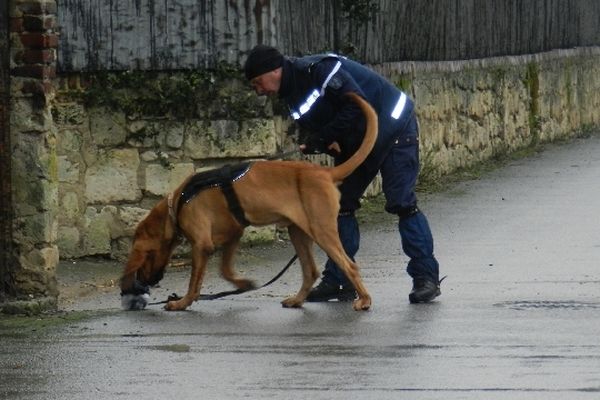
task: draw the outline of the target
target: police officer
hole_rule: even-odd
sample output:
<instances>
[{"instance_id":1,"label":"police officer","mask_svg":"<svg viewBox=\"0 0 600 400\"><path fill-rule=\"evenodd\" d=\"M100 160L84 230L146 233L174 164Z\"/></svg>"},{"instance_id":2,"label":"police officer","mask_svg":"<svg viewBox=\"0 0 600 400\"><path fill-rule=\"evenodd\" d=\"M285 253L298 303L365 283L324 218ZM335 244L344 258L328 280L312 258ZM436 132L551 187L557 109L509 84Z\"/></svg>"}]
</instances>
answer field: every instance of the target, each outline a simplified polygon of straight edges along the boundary
<instances>
[{"instance_id":1,"label":"police officer","mask_svg":"<svg viewBox=\"0 0 600 400\"><path fill-rule=\"evenodd\" d=\"M438 263L433 253L433 239L427 219L417 206L415 187L419 169L419 137L413 102L409 97L380 75L360 64L344 57L333 54L312 55L298 58L286 57L273 47L258 44L250 51L244 66L245 75L258 95L277 95L287 103L292 117L309 135L302 139L300 148L304 154L326 153L334 157L336 165L351 157L361 144L366 125L363 113L355 103L347 99L345 93L354 92L366 99L378 113L379 128L377 141L369 156L340 186L341 195L338 228L341 241L349 257L353 258L358 251L360 237L355 212L360 206L360 199L369 184L380 171L386 202L385 210L398 216L398 223L403 251L410 259L406 270L414 282L408 299L412 303L429 302L441 294ZM330 259L326 262L321 282L311 290L306 300L314 302L333 300L348 301L355 299L356 291L335 263Z\"/></svg>"}]
</instances>

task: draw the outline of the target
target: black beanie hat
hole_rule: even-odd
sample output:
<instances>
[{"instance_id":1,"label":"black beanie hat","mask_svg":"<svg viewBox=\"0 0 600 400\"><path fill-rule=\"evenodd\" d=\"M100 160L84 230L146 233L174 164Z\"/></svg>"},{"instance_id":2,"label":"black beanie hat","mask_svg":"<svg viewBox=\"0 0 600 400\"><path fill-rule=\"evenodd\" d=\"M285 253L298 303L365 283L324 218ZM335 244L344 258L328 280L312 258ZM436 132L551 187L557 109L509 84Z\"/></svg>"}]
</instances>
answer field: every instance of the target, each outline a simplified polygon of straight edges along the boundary
<instances>
[{"instance_id":1,"label":"black beanie hat","mask_svg":"<svg viewBox=\"0 0 600 400\"><path fill-rule=\"evenodd\" d=\"M252 49L247 58L244 67L244 71L247 79L250 80L258 76L276 69L282 66L284 57L278 50L273 47L260 44Z\"/></svg>"}]
</instances>

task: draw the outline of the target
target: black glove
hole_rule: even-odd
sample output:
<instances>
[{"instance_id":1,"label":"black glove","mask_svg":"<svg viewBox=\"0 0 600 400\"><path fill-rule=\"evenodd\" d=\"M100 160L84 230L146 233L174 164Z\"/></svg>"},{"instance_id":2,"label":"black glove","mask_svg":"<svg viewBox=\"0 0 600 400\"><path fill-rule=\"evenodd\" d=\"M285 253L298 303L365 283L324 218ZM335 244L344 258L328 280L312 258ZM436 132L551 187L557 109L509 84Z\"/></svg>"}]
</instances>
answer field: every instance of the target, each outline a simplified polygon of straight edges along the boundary
<instances>
[{"instance_id":1,"label":"black glove","mask_svg":"<svg viewBox=\"0 0 600 400\"><path fill-rule=\"evenodd\" d=\"M304 149L302 149L302 154L319 154L328 152L327 145L321 138L313 136L305 137Z\"/></svg>"}]
</instances>

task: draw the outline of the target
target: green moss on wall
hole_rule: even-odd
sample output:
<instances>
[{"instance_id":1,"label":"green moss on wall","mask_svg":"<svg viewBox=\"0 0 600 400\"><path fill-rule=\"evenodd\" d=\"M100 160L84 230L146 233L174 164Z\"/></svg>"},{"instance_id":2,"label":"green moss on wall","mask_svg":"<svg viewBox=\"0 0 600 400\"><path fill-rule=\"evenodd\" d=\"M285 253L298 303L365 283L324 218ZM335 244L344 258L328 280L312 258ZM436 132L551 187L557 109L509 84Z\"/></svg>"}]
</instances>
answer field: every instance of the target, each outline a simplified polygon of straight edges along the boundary
<instances>
[{"instance_id":1,"label":"green moss on wall","mask_svg":"<svg viewBox=\"0 0 600 400\"><path fill-rule=\"evenodd\" d=\"M240 120L252 117L257 113L256 107L248 107L248 102L253 96L241 73L239 67L221 62L217 68L188 71L167 72L145 71L99 72L87 76L87 88L82 95L87 106L105 106L115 110L119 110L130 116L163 116L179 118L227 118Z\"/></svg>"},{"instance_id":2,"label":"green moss on wall","mask_svg":"<svg viewBox=\"0 0 600 400\"><path fill-rule=\"evenodd\" d=\"M406 93L411 93L412 87L412 81L411 77L407 74L401 74L394 79L394 84L401 90Z\"/></svg>"}]
</instances>

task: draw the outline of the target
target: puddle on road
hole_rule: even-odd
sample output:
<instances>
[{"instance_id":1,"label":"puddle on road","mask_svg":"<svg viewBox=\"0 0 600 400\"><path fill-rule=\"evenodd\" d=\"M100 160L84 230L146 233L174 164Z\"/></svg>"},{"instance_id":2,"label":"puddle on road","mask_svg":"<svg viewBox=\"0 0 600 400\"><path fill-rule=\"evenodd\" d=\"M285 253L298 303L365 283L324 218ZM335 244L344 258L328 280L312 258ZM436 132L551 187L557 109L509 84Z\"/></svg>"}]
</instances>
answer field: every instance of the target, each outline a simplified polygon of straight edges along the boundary
<instances>
[{"instance_id":1,"label":"puddle on road","mask_svg":"<svg viewBox=\"0 0 600 400\"><path fill-rule=\"evenodd\" d=\"M493 306L509 308L516 310L549 309L582 310L593 309L600 309L600 303L594 302L566 301L512 301L508 302L497 303Z\"/></svg>"},{"instance_id":2,"label":"puddle on road","mask_svg":"<svg viewBox=\"0 0 600 400\"><path fill-rule=\"evenodd\" d=\"M155 350L178 353L185 353L190 352L190 346L185 344L174 344L170 345L162 345L150 346L146 346L146 348L154 350Z\"/></svg>"}]
</instances>

